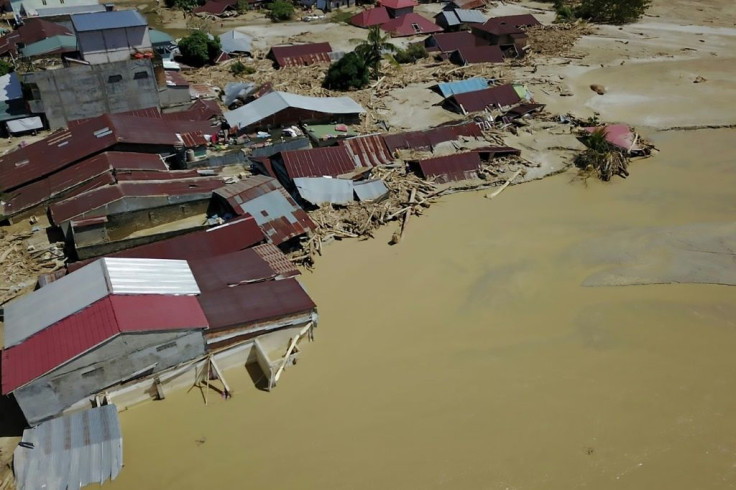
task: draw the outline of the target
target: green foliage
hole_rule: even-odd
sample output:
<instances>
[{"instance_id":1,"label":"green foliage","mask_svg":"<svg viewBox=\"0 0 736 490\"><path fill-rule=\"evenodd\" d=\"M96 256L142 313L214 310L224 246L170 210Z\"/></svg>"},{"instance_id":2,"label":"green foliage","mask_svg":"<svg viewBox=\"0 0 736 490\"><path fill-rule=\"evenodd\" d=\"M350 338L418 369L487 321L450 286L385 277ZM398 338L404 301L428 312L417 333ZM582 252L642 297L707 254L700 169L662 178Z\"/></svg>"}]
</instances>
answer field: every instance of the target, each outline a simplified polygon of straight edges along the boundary
<instances>
[{"instance_id":1,"label":"green foliage","mask_svg":"<svg viewBox=\"0 0 736 490\"><path fill-rule=\"evenodd\" d=\"M380 63L383 58L384 51L393 52L397 51L395 46L389 42L390 36L387 34L383 34L379 26L371 26L369 29L367 39L363 41L356 47L355 52L364 62L366 66L371 69L371 73L374 79L380 78Z\"/></svg>"},{"instance_id":2,"label":"green foliage","mask_svg":"<svg viewBox=\"0 0 736 490\"><path fill-rule=\"evenodd\" d=\"M237 61L230 66L230 70L232 74L237 76L244 75L250 75L255 73L256 69L252 66L244 64L240 61Z\"/></svg>"},{"instance_id":3,"label":"green foliage","mask_svg":"<svg viewBox=\"0 0 736 490\"><path fill-rule=\"evenodd\" d=\"M651 4L651 0L581 0L579 6L576 10L577 16L583 18L599 23L622 24L633 22L642 17Z\"/></svg>"},{"instance_id":4,"label":"green foliage","mask_svg":"<svg viewBox=\"0 0 736 490\"><path fill-rule=\"evenodd\" d=\"M354 14L354 12L345 10L337 10L329 17L329 21L334 23L347 24Z\"/></svg>"},{"instance_id":5,"label":"green foliage","mask_svg":"<svg viewBox=\"0 0 736 490\"><path fill-rule=\"evenodd\" d=\"M572 5L566 3L562 0L556 0L555 5L556 17L554 23L567 23L574 22L577 18L575 11Z\"/></svg>"},{"instance_id":6,"label":"green foliage","mask_svg":"<svg viewBox=\"0 0 736 490\"><path fill-rule=\"evenodd\" d=\"M604 181L609 181L615 174L625 178L629 175L628 169L629 159L624 153L613 147L607 142L604 128L598 128L586 137L583 141L588 149L577 155L574 162L579 169L579 176L585 179L594 175Z\"/></svg>"},{"instance_id":7,"label":"green foliage","mask_svg":"<svg viewBox=\"0 0 736 490\"><path fill-rule=\"evenodd\" d=\"M213 63L215 58L219 55L221 47L219 37L214 36L214 39L209 39L208 35L201 31L196 31L188 36L181 39L178 44L183 60L186 64L197 67L200 67L208 63Z\"/></svg>"},{"instance_id":8,"label":"green foliage","mask_svg":"<svg viewBox=\"0 0 736 490\"><path fill-rule=\"evenodd\" d=\"M14 66L10 63L4 60L0 59L0 76L2 76L14 71Z\"/></svg>"},{"instance_id":9,"label":"green foliage","mask_svg":"<svg viewBox=\"0 0 736 490\"><path fill-rule=\"evenodd\" d=\"M166 0L165 3L167 7L171 8L175 8L187 11L191 11L194 8L200 5L199 0Z\"/></svg>"},{"instance_id":10,"label":"green foliage","mask_svg":"<svg viewBox=\"0 0 736 490\"><path fill-rule=\"evenodd\" d=\"M425 48L422 44L417 43L413 44L410 44L406 50L398 48L394 54L394 58L397 62L402 64L409 63L413 63L428 56L428 54Z\"/></svg>"},{"instance_id":11,"label":"green foliage","mask_svg":"<svg viewBox=\"0 0 736 490\"><path fill-rule=\"evenodd\" d=\"M275 0L274 2L267 5L267 7L269 10L269 16L274 22L278 22L287 20L291 19L294 14L294 5L290 1L282 0Z\"/></svg>"},{"instance_id":12,"label":"green foliage","mask_svg":"<svg viewBox=\"0 0 736 490\"><path fill-rule=\"evenodd\" d=\"M323 87L334 90L339 90L360 89L369 83L369 68L361 57L354 52L350 52L338 61L330 65L323 83Z\"/></svg>"},{"instance_id":13,"label":"green foliage","mask_svg":"<svg viewBox=\"0 0 736 490\"><path fill-rule=\"evenodd\" d=\"M249 10L251 9L251 7L250 3L246 0L237 0L236 7L235 7L238 14L243 14Z\"/></svg>"}]
</instances>

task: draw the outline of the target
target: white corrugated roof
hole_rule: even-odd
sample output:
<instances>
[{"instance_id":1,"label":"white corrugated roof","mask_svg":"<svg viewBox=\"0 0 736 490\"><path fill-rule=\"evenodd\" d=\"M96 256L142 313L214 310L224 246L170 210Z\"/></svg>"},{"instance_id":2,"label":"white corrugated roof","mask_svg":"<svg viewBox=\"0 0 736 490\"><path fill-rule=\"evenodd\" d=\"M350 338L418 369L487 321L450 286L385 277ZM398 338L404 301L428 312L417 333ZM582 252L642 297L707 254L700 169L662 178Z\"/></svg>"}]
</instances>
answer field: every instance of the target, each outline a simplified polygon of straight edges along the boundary
<instances>
[{"instance_id":1,"label":"white corrugated roof","mask_svg":"<svg viewBox=\"0 0 736 490\"><path fill-rule=\"evenodd\" d=\"M282 92L271 92L250 103L232 111L228 111L223 114L229 125L241 128L246 128L287 108L295 108L328 114L358 114L366 112L359 104L349 97L311 97Z\"/></svg>"},{"instance_id":2,"label":"white corrugated roof","mask_svg":"<svg viewBox=\"0 0 736 490\"><path fill-rule=\"evenodd\" d=\"M183 260L154 259L103 258L10 303L5 306L5 329L4 342L6 348L20 343L29 337L79 311L110 294L144 294L195 295L201 293L187 262Z\"/></svg>"}]
</instances>

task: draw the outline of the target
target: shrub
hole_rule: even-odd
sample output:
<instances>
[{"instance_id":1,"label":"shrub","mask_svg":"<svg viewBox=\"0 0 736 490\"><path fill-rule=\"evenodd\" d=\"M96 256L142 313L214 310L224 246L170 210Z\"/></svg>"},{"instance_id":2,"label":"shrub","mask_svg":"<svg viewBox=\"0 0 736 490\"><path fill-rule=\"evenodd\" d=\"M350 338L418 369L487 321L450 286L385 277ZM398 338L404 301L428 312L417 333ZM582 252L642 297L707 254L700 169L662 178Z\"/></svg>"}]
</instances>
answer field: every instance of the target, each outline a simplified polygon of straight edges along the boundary
<instances>
[{"instance_id":1,"label":"shrub","mask_svg":"<svg viewBox=\"0 0 736 490\"><path fill-rule=\"evenodd\" d=\"M425 48L422 44L410 44L407 49L397 49L394 55L394 59L399 63L413 63L420 59L426 58L428 54Z\"/></svg>"},{"instance_id":2,"label":"shrub","mask_svg":"<svg viewBox=\"0 0 736 490\"><path fill-rule=\"evenodd\" d=\"M651 0L581 0L576 12L579 17L588 19L594 22L616 24L622 24L635 21L642 17L651 4Z\"/></svg>"},{"instance_id":3,"label":"shrub","mask_svg":"<svg viewBox=\"0 0 736 490\"><path fill-rule=\"evenodd\" d=\"M206 33L200 31L196 31L188 36L181 39L178 44L184 62L192 66L199 67L208 63L212 63L219 54L220 50L220 42L218 36L214 36L211 40Z\"/></svg>"},{"instance_id":4,"label":"shrub","mask_svg":"<svg viewBox=\"0 0 736 490\"><path fill-rule=\"evenodd\" d=\"M268 4L267 7L269 10L269 16L274 22L278 22L291 19L294 13L294 7L292 3L288 1L284 0L277 0L272 3Z\"/></svg>"},{"instance_id":5,"label":"shrub","mask_svg":"<svg viewBox=\"0 0 736 490\"><path fill-rule=\"evenodd\" d=\"M165 3L167 7L172 8L176 8L187 11L191 11L194 8L200 5L199 0L166 0Z\"/></svg>"},{"instance_id":6,"label":"shrub","mask_svg":"<svg viewBox=\"0 0 736 490\"><path fill-rule=\"evenodd\" d=\"M370 71L363 60L354 52L350 52L338 61L330 65L323 84L325 88L336 90L360 89L369 83Z\"/></svg>"},{"instance_id":7,"label":"shrub","mask_svg":"<svg viewBox=\"0 0 736 490\"><path fill-rule=\"evenodd\" d=\"M232 74L237 76L244 75L250 75L255 73L256 69L252 66L244 64L240 61L237 61L231 65L230 70Z\"/></svg>"},{"instance_id":8,"label":"shrub","mask_svg":"<svg viewBox=\"0 0 736 490\"><path fill-rule=\"evenodd\" d=\"M14 66L6 61L4 60L0 60L0 76L3 76L9 73L14 71Z\"/></svg>"}]
</instances>

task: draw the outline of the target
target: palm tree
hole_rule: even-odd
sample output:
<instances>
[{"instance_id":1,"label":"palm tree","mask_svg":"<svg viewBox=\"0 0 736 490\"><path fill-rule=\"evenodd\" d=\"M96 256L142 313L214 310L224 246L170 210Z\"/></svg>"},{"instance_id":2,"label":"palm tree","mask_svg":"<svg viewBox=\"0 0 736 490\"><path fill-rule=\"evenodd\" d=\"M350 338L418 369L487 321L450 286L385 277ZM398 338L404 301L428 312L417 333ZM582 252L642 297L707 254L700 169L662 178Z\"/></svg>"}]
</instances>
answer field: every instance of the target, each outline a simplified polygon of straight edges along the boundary
<instances>
[{"instance_id":1,"label":"palm tree","mask_svg":"<svg viewBox=\"0 0 736 490\"><path fill-rule=\"evenodd\" d=\"M380 65L384 52L395 52L397 47L387 41L391 38L388 34L383 35L380 26L376 25L369 28L367 39L363 41L356 47L355 51L363 60L366 66L371 68L373 78L378 79L380 75Z\"/></svg>"}]
</instances>

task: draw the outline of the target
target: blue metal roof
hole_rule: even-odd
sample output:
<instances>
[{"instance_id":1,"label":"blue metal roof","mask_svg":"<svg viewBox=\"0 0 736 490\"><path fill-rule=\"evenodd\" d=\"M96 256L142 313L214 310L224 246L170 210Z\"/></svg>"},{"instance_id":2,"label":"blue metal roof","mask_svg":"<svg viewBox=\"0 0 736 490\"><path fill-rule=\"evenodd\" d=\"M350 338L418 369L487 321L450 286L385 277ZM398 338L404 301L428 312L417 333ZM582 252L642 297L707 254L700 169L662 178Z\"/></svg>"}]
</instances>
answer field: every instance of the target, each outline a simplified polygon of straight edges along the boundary
<instances>
[{"instance_id":1,"label":"blue metal roof","mask_svg":"<svg viewBox=\"0 0 736 490\"><path fill-rule=\"evenodd\" d=\"M108 29L147 26L147 22L143 16L136 10L123 10L121 11L113 11L99 12L86 14L72 15L72 22L76 32L81 32Z\"/></svg>"},{"instance_id":2,"label":"blue metal roof","mask_svg":"<svg viewBox=\"0 0 736 490\"><path fill-rule=\"evenodd\" d=\"M456 94L471 92L488 88L488 79L479 77L465 80L456 81L452 82L440 83L437 86L442 96L446 98Z\"/></svg>"}]
</instances>

